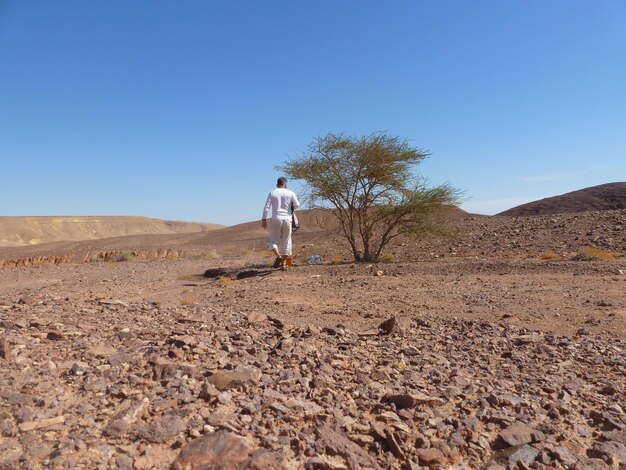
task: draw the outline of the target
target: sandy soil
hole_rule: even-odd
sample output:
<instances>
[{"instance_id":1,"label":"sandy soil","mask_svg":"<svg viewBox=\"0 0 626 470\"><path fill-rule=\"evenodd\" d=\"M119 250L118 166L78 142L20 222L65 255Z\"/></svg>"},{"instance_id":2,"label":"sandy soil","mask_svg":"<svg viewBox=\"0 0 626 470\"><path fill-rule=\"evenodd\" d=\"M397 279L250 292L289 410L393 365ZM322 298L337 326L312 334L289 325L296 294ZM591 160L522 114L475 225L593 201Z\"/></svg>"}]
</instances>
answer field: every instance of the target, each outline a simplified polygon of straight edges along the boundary
<instances>
[{"instance_id":1,"label":"sandy soil","mask_svg":"<svg viewBox=\"0 0 626 470\"><path fill-rule=\"evenodd\" d=\"M383 263L372 265L296 265L288 272L270 270L269 256L257 255L248 259L164 261L43 266L3 270L0 280L0 298L7 302L17 301L23 295L68 297L76 301L101 298L125 302L154 301L169 307L188 304L217 309L221 304L245 312L255 309L274 314L290 322L331 326L341 323L356 330L367 330L392 315L407 315L418 318L465 318L475 320L498 321L547 332L574 334L580 329L626 337L626 262L621 260L588 262L527 260L523 261L469 260L445 260L417 263ZM228 275L217 281L202 277L206 269L225 268ZM230 279L241 271L253 271L256 276L241 280Z\"/></svg>"}]
</instances>

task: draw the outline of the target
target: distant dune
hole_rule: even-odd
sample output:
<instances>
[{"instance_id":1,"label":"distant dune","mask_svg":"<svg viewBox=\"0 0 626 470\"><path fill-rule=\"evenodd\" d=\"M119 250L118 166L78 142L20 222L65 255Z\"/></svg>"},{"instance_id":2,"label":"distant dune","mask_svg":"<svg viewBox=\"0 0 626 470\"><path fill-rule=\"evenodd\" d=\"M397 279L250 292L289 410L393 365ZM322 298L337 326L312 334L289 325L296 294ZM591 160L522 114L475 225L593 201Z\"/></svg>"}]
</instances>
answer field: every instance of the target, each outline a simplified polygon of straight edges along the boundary
<instances>
[{"instance_id":1,"label":"distant dune","mask_svg":"<svg viewBox=\"0 0 626 470\"><path fill-rule=\"evenodd\" d=\"M561 195L542 199L514 207L498 214L500 216L520 216L541 215L593 211L616 210L626 208L626 182L615 182L582 189Z\"/></svg>"},{"instance_id":2,"label":"distant dune","mask_svg":"<svg viewBox=\"0 0 626 470\"><path fill-rule=\"evenodd\" d=\"M19 247L61 241L80 241L132 235L163 234L177 234L201 232L223 228L223 225L203 223L170 221L136 216L61 216L41 217L29 216L27 217L0 217L0 246Z\"/></svg>"}]
</instances>

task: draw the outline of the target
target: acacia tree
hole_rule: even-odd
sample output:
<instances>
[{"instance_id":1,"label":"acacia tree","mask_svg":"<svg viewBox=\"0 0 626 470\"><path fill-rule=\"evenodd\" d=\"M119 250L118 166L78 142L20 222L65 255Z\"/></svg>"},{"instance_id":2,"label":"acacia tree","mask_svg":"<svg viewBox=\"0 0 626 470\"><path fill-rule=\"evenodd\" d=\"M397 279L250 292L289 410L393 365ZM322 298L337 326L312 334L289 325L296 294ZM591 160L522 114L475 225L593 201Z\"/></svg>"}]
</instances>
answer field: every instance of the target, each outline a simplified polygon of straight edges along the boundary
<instances>
[{"instance_id":1,"label":"acacia tree","mask_svg":"<svg viewBox=\"0 0 626 470\"><path fill-rule=\"evenodd\" d=\"M424 178L414 172L415 166L429 156L429 152L410 146L407 140L383 132L361 137L347 137L342 134L331 134L315 138L306 151L294 158L290 158L277 168L292 178L305 182L308 200L312 208L328 210L337 217L342 234L347 240L352 250L355 261L373 262L379 260L385 248L391 240L403 234L419 235L437 231L441 228L432 222L433 214L460 201L460 192L448 184L429 186Z\"/></svg>"}]
</instances>

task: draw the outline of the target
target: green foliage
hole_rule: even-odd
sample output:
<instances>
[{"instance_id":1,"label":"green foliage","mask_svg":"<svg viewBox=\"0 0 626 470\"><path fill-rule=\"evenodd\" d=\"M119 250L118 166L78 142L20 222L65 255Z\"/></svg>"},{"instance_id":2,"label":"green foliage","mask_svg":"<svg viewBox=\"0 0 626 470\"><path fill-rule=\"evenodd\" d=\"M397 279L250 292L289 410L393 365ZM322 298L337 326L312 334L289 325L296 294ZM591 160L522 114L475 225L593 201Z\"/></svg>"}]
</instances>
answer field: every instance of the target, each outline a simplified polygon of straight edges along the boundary
<instances>
[{"instance_id":1,"label":"green foliage","mask_svg":"<svg viewBox=\"0 0 626 470\"><path fill-rule=\"evenodd\" d=\"M278 169L294 179L303 180L309 192L305 195L312 207L329 210L338 218L343 236L348 240L356 261L378 261L388 243L393 239L403 234L421 235L438 231L442 228L431 220L436 213L459 202L460 193L448 184L430 187L424 178L414 172L414 167L429 156L428 152L413 147L404 139L384 133L378 133L367 136L357 137L347 137L342 134L330 134L315 139L304 153L283 163Z\"/></svg>"}]
</instances>

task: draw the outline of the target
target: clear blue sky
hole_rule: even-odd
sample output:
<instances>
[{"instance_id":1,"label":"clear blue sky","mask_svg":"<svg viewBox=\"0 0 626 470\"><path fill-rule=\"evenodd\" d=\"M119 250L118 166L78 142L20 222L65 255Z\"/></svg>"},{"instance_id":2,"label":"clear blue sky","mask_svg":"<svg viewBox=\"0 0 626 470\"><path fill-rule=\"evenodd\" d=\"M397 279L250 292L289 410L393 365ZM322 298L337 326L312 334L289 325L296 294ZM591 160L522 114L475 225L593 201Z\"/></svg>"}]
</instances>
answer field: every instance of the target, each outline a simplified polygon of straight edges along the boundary
<instances>
[{"instance_id":1,"label":"clear blue sky","mask_svg":"<svg viewBox=\"0 0 626 470\"><path fill-rule=\"evenodd\" d=\"M449 182L466 192L465 210L489 214L531 200L603 183L626 180L626 2L620 0L362 1L317 0L313 1L63 1L0 0L0 215L133 215L234 224L259 218L263 202L279 175L273 167L304 148L317 135L335 131L361 135L386 130L433 152L419 170L434 183Z\"/></svg>"}]
</instances>

